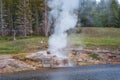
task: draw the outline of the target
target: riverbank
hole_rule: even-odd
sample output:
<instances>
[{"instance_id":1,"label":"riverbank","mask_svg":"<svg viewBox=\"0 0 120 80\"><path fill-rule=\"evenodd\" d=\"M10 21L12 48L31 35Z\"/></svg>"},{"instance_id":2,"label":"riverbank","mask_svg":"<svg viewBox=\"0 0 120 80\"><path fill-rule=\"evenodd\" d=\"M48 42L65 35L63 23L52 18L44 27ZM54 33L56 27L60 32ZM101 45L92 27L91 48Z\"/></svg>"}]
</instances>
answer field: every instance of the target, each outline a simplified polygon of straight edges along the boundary
<instances>
[{"instance_id":1,"label":"riverbank","mask_svg":"<svg viewBox=\"0 0 120 80\"><path fill-rule=\"evenodd\" d=\"M74 67L75 66L86 66L93 65L108 64L120 64L120 52L118 51L101 50L94 50L82 49L84 50L71 48L69 49L67 50L66 48L67 52L69 50L69 52L68 56ZM42 70L49 69L52 67L47 67L47 68L43 66L41 58L39 54L40 53L29 53L30 54L26 53L28 54L23 53L25 54L11 55L1 55L0 58L0 74L12 73L19 72L27 71L36 70ZM34 54L34 56L32 56L30 55L33 55ZM30 56L32 57L27 57Z\"/></svg>"},{"instance_id":2,"label":"riverbank","mask_svg":"<svg viewBox=\"0 0 120 80\"><path fill-rule=\"evenodd\" d=\"M82 27L80 30L80 32L76 34L76 33L69 34L68 43L68 50L67 54L71 62L76 66L88 65L105 64L120 64L120 36L119 38L120 33L120 29L118 28L105 28L87 27ZM48 37L36 36L28 36L30 37L23 38L15 37L18 39L15 41L11 40L11 38L7 37L0 37L0 73L12 73L22 71L31 70L44 69L40 58L35 56L31 58L27 58L26 56L34 54L40 51L47 50L48 48Z\"/></svg>"}]
</instances>

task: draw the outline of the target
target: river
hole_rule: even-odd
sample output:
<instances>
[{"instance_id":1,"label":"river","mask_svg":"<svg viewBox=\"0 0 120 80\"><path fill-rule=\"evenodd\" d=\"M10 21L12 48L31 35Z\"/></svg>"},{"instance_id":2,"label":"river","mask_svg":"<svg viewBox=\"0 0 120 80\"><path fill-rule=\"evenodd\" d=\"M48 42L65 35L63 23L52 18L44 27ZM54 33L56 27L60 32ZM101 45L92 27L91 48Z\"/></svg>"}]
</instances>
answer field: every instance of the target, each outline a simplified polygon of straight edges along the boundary
<instances>
[{"instance_id":1,"label":"river","mask_svg":"<svg viewBox=\"0 0 120 80\"><path fill-rule=\"evenodd\" d=\"M32 71L26 72L22 73L24 72L12 74L1 75L0 78L0 80L120 80L120 65L95 65L93 66L84 66L74 67L62 68L58 68L42 71Z\"/></svg>"}]
</instances>

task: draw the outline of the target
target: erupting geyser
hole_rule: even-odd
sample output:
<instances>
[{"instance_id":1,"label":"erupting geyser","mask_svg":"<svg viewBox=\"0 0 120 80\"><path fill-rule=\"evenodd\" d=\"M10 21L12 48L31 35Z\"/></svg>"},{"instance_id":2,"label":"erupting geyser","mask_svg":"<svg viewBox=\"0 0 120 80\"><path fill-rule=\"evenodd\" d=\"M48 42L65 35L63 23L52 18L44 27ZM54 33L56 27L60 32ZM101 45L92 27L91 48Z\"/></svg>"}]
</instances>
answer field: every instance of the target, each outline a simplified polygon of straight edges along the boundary
<instances>
[{"instance_id":1,"label":"erupting geyser","mask_svg":"<svg viewBox=\"0 0 120 80\"><path fill-rule=\"evenodd\" d=\"M58 59L62 59L61 58L63 59L68 57L64 55L64 51L63 50L67 45L67 31L70 29L75 27L77 22L77 15L76 13L79 6L79 0L46 0L48 1L48 5L50 9L51 7L51 11L49 13L49 17L51 22L53 20L54 22L51 23L55 23L52 25L54 28L54 33L50 36L49 41L49 46L48 50L51 54L55 55Z\"/></svg>"}]
</instances>

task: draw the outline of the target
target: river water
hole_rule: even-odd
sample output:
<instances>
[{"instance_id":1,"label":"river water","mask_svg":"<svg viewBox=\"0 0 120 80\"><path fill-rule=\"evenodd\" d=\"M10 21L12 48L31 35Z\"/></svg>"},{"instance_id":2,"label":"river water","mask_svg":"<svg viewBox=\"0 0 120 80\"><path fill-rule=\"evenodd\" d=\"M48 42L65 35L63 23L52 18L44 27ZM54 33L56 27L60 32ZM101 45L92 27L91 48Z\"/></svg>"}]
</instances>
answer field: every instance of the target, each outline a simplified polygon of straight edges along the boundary
<instances>
[{"instance_id":1,"label":"river water","mask_svg":"<svg viewBox=\"0 0 120 80\"><path fill-rule=\"evenodd\" d=\"M33 71L29 72L12 74L6 75L2 75L0 76L0 80L120 80L120 65L97 65L93 66L86 66L74 67L64 68L60 68L52 69L44 71Z\"/></svg>"}]
</instances>

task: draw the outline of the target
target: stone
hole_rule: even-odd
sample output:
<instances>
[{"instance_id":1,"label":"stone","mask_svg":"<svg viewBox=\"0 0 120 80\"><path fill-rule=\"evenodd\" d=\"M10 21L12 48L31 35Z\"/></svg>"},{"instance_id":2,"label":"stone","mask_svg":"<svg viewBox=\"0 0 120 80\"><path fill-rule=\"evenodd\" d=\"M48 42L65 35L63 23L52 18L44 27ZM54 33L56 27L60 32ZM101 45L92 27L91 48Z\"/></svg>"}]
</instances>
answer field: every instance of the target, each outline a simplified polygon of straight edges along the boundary
<instances>
[{"instance_id":1,"label":"stone","mask_svg":"<svg viewBox=\"0 0 120 80\"><path fill-rule=\"evenodd\" d=\"M32 53L31 55L27 55L26 58L33 60L41 61L46 55L47 57L46 51L39 51L41 52Z\"/></svg>"},{"instance_id":2,"label":"stone","mask_svg":"<svg viewBox=\"0 0 120 80\"><path fill-rule=\"evenodd\" d=\"M33 60L42 61L43 68L44 67L67 67L68 65L68 59L66 58L59 57L55 55L50 53L51 52L45 51L39 51L41 52L34 53L30 55L27 55L26 58Z\"/></svg>"},{"instance_id":3,"label":"stone","mask_svg":"<svg viewBox=\"0 0 120 80\"><path fill-rule=\"evenodd\" d=\"M0 55L0 60L7 59L11 59L13 57L10 55Z\"/></svg>"},{"instance_id":4,"label":"stone","mask_svg":"<svg viewBox=\"0 0 120 80\"><path fill-rule=\"evenodd\" d=\"M0 73L12 72L17 71L29 70L33 70L34 68L33 67L28 65L25 63L18 60L14 59L10 56L0 56Z\"/></svg>"}]
</instances>

